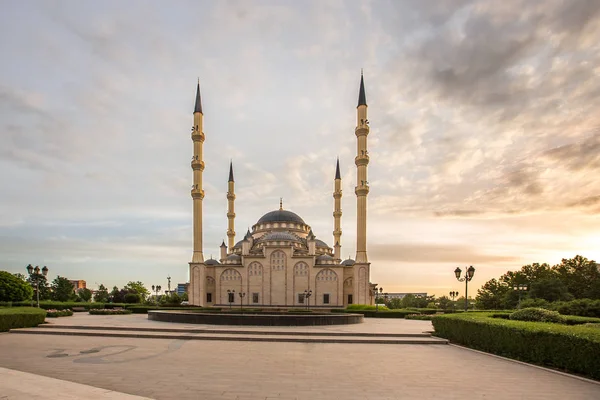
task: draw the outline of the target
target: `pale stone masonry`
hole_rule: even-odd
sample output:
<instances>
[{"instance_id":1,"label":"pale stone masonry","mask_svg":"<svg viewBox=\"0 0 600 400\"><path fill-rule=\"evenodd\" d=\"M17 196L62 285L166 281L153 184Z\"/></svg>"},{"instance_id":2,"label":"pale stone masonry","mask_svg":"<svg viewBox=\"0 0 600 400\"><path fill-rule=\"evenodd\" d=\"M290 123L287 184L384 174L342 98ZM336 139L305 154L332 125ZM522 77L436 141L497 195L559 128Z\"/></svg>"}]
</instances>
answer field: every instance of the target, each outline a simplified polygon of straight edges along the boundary
<instances>
[{"instance_id":1,"label":"pale stone masonry","mask_svg":"<svg viewBox=\"0 0 600 400\"><path fill-rule=\"evenodd\" d=\"M202 185L202 174L204 170L203 147L205 136L202 128L204 115L202 109L199 83L197 88L192 133L194 152L192 163L193 174L193 255L190 264L190 279L189 298L191 304L205 306L246 305L250 306L299 307L306 305L325 307L344 307L350 304L373 304L372 290L376 285L370 283L370 265L367 255L367 197L369 190L367 178L367 166L369 162L367 143L369 128L364 80L361 72L355 133L357 140L357 155L355 159L357 170L357 185L354 190L357 197L357 229L356 260L341 260L341 248L342 184L338 158L334 181L333 248L315 237L310 226L299 215L284 209L281 201L279 209L267 213L258 220L239 242L235 243L235 217L234 202L236 198L232 162L230 166L227 193L227 244L221 243L220 260L210 259L204 261L202 235L202 203L204 196ZM305 292L311 293L309 297L305 297Z\"/></svg>"}]
</instances>

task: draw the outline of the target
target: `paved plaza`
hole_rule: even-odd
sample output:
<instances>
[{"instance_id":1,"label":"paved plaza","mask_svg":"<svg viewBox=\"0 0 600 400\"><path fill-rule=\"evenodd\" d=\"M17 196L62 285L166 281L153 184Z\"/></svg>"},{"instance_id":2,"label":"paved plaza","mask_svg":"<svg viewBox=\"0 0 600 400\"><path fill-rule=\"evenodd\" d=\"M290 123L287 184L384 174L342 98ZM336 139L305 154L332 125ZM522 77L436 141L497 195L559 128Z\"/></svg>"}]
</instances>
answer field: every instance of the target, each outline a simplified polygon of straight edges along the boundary
<instances>
[{"instance_id":1,"label":"paved plaza","mask_svg":"<svg viewBox=\"0 0 600 400\"><path fill-rule=\"evenodd\" d=\"M69 392L71 383L107 390L106 396L116 396L115 392L157 399L433 399L600 399L599 384L449 345L302 343L284 343L95 337L2 333L0 337L0 367L67 381L63 387ZM424 321L367 319L364 324L345 326L288 328L284 327L251 329L285 329L336 332L350 331L392 333L431 330L431 323ZM145 320L144 315L98 317L80 314L74 317L62 318L53 323L76 325L87 324L124 327L181 326ZM0 371L0 399L23 399L34 398L16 390L13 375L10 395L2 392L6 374ZM25 387L42 384L27 374L20 383ZM74 390L85 391L85 386L78 386Z\"/></svg>"}]
</instances>

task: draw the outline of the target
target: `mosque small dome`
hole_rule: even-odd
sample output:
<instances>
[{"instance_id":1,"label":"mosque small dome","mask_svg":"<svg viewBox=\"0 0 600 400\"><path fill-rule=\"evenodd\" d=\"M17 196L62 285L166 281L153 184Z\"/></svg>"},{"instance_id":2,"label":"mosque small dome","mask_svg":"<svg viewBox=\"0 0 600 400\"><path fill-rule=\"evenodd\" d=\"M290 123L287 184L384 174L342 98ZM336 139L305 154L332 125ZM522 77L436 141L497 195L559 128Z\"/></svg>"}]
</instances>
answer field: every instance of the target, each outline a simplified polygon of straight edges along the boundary
<instances>
[{"instance_id":1,"label":"mosque small dome","mask_svg":"<svg viewBox=\"0 0 600 400\"><path fill-rule=\"evenodd\" d=\"M317 257L316 256L316 260L317 264L318 264L329 261L334 261L334 258L328 255L321 255Z\"/></svg>"},{"instance_id":2,"label":"mosque small dome","mask_svg":"<svg viewBox=\"0 0 600 400\"><path fill-rule=\"evenodd\" d=\"M232 262L241 262L241 256L236 254L231 254L227 256L226 261L231 263Z\"/></svg>"},{"instance_id":3,"label":"mosque small dome","mask_svg":"<svg viewBox=\"0 0 600 400\"><path fill-rule=\"evenodd\" d=\"M353 266L355 263L355 261L349 258L349 259L344 260L341 264L347 266Z\"/></svg>"},{"instance_id":4,"label":"mosque small dome","mask_svg":"<svg viewBox=\"0 0 600 400\"><path fill-rule=\"evenodd\" d=\"M319 239L315 239L316 245L316 247L322 247L329 248L329 246L323 241Z\"/></svg>"},{"instance_id":5,"label":"mosque small dome","mask_svg":"<svg viewBox=\"0 0 600 400\"><path fill-rule=\"evenodd\" d=\"M258 221L257 224L276 222L290 222L297 223L305 225L305 223L301 217L294 213L290 211L279 209L281 210L276 210L269 212L261 217Z\"/></svg>"},{"instance_id":6,"label":"mosque small dome","mask_svg":"<svg viewBox=\"0 0 600 400\"><path fill-rule=\"evenodd\" d=\"M205 265L220 265L220 263L216 260L211 258L205 261Z\"/></svg>"}]
</instances>

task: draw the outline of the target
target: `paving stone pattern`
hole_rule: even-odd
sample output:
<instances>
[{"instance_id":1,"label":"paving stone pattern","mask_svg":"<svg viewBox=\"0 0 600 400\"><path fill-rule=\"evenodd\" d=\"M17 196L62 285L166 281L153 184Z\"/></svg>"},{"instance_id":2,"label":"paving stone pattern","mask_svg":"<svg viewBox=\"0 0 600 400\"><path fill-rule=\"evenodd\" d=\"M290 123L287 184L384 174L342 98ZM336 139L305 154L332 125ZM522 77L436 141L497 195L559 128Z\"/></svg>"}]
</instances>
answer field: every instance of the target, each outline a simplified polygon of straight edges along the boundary
<instances>
[{"instance_id":1,"label":"paving stone pattern","mask_svg":"<svg viewBox=\"0 0 600 400\"><path fill-rule=\"evenodd\" d=\"M301 343L280 343L205 341L28 335L0 333L0 366L124 393L158 399L379 399L591 399L600 399L600 385L452 346ZM131 325L133 318L129 318L124 325ZM404 324L423 321L403 321ZM389 328L394 324L383 323Z\"/></svg>"}]
</instances>

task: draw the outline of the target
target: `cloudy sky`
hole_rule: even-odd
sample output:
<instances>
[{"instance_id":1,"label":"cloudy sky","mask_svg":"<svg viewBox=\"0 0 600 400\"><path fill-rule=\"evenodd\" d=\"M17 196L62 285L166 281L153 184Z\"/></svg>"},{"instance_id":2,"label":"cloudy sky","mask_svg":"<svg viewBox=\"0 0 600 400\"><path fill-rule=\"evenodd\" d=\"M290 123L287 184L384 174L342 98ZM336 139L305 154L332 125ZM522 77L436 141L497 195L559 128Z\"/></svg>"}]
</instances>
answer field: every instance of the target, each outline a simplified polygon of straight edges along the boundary
<instances>
[{"instance_id":1,"label":"cloudy sky","mask_svg":"<svg viewBox=\"0 0 600 400\"><path fill-rule=\"evenodd\" d=\"M51 274L86 280L89 287L120 285L139 279L147 285L186 282L192 251L191 142L190 130L196 82L200 78L205 118L205 256L217 255L226 230L226 194L229 159L233 159L236 182L237 240L262 214L277 208L281 196L285 207L301 215L319 237L332 245L333 178L336 157L340 157L343 182L342 255L355 255L355 117L360 71L364 67L370 123L368 252L372 263L372 279L389 291L423 291L440 295L463 289L451 272L458 266L475 265L475 285L532 261L554 263L577 254L600 260L600 2L594 1L332 1L3 1L0 21L0 269L24 273L26 264L47 265Z\"/></svg>"}]
</instances>

